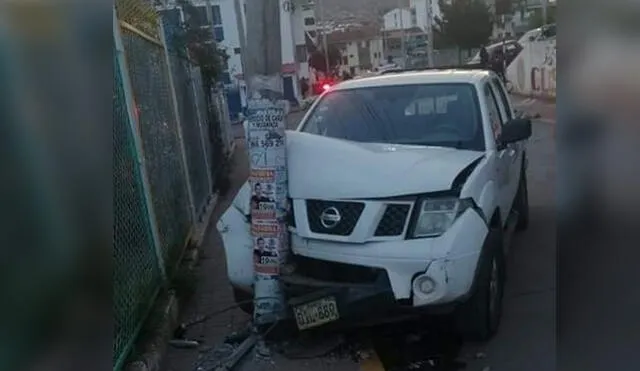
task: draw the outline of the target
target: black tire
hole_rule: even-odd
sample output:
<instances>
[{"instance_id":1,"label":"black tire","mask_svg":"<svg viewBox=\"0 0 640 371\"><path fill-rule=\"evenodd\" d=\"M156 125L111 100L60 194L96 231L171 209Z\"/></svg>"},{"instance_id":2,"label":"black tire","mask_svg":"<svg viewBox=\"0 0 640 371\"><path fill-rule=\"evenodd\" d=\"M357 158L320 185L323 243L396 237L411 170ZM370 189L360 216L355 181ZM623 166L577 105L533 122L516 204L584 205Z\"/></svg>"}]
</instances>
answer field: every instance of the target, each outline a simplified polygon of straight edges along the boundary
<instances>
[{"instance_id":1,"label":"black tire","mask_svg":"<svg viewBox=\"0 0 640 371\"><path fill-rule=\"evenodd\" d=\"M518 220L516 226L516 231L523 231L527 229L529 224L529 206L528 187L526 169L523 165L521 173L518 190L515 201L515 209L518 213Z\"/></svg>"},{"instance_id":2,"label":"black tire","mask_svg":"<svg viewBox=\"0 0 640 371\"><path fill-rule=\"evenodd\" d=\"M460 306L453 316L457 332L464 341L477 342L484 342L490 340L496 333L502 317L502 304L504 293L505 275L505 263L502 245L502 234L499 227L491 230L479 262L480 266L474 291L468 300ZM495 285L492 287L492 278Z\"/></svg>"},{"instance_id":3,"label":"black tire","mask_svg":"<svg viewBox=\"0 0 640 371\"><path fill-rule=\"evenodd\" d=\"M252 294L237 288L233 288L233 292L235 301L239 309L240 309L247 314L253 316L254 309L253 298Z\"/></svg>"}]
</instances>

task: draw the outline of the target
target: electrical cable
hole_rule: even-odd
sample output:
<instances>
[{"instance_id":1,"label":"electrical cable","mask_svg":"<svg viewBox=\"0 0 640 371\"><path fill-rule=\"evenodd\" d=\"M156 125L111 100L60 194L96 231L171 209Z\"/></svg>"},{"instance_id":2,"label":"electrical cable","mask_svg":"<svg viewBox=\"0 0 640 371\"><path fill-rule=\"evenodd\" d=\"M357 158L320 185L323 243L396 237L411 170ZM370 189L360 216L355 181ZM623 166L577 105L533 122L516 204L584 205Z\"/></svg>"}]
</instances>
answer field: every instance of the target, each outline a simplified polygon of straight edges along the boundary
<instances>
[{"instance_id":1,"label":"electrical cable","mask_svg":"<svg viewBox=\"0 0 640 371\"><path fill-rule=\"evenodd\" d=\"M281 299L277 297L266 297L264 298L247 300L243 301L237 302L233 305L224 308L219 310L214 311L204 315L200 316L194 320L182 323L179 327L184 331L193 326L199 324L203 323L217 316L235 309L237 309L246 304L255 303L255 301Z\"/></svg>"}]
</instances>

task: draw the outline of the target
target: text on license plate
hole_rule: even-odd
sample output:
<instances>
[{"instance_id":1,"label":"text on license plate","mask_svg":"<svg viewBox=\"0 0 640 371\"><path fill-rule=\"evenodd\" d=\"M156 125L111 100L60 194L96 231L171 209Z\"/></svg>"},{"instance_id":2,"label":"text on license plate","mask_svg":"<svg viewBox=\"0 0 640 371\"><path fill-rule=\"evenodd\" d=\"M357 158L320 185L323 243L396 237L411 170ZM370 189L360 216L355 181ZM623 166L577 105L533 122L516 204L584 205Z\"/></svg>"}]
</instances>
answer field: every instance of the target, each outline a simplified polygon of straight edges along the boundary
<instances>
[{"instance_id":1,"label":"text on license plate","mask_svg":"<svg viewBox=\"0 0 640 371\"><path fill-rule=\"evenodd\" d=\"M339 314L337 304L335 298L331 297L327 297L319 300L298 306L293 309L298 328L301 330L319 326L339 319Z\"/></svg>"}]
</instances>

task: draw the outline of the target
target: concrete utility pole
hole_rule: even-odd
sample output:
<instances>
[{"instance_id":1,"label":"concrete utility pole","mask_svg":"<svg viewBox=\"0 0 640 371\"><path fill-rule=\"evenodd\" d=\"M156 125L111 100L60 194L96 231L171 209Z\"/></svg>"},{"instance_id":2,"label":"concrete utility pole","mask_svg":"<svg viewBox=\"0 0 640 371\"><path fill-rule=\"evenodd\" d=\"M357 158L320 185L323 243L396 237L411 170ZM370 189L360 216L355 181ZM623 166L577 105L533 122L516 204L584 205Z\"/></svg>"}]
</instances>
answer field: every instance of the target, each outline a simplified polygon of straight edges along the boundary
<instances>
[{"instance_id":1,"label":"concrete utility pole","mask_svg":"<svg viewBox=\"0 0 640 371\"><path fill-rule=\"evenodd\" d=\"M234 0L234 8L236 15L236 23L239 35L239 42L241 50L240 58L243 72L246 73L246 34L244 24L242 0Z\"/></svg>"},{"instance_id":2,"label":"concrete utility pole","mask_svg":"<svg viewBox=\"0 0 640 371\"><path fill-rule=\"evenodd\" d=\"M542 22L544 26L545 24L546 26L548 17L547 16L548 0L542 0Z\"/></svg>"},{"instance_id":3,"label":"concrete utility pole","mask_svg":"<svg viewBox=\"0 0 640 371\"><path fill-rule=\"evenodd\" d=\"M427 33L428 31L427 38L427 50L428 66L432 68L435 67L434 58L434 27L433 0L427 0Z\"/></svg>"},{"instance_id":4,"label":"concrete utility pole","mask_svg":"<svg viewBox=\"0 0 640 371\"><path fill-rule=\"evenodd\" d=\"M282 59L282 45L280 23L280 0L246 0L246 44L244 62L244 76L248 90L247 144L250 162L250 172L249 181L252 191L251 214L251 229L253 238L254 280L254 338L258 346L258 354L266 352L261 334L266 325L273 324L282 319L285 312L285 304L280 279L280 272L289 250L287 224L288 197L285 128L286 103L283 98Z\"/></svg>"},{"instance_id":5,"label":"concrete utility pole","mask_svg":"<svg viewBox=\"0 0 640 371\"><path fill-rule=\"evenodd\" d=\"M325 60L326 71L325 78L329 78L329 72L330 68L328 48L327 35L326 29L322 29L322 36L323 48ZM317 0L318 8L316 8L318 14L319 12L319 17L324 26L324 15L323 0Z\"/></svg>"},{"instance_id":6,"label":"concrete utility pole","mask_svg":"<svg viewBox=\"0 0 640 371\"><path fill-rule=\"evenodd\" d=\"M404 17L404 13L403 0L398 0L398 7L400 15L400 19L401 39L401 48L402 64L402 68L406 68L407 54L406 56L405 34L404 23L403 21Z\"/></svg>"},{"instance_id":7,"label":"concrete utility pole","mask_svg":"<svg viewBox=\"0 0 640 371\"><path fill-rule=\"evenodd\" d=\"M252 87L253 84L252 79L258 78L266 76L275 79L276 77L281 80L282 57L282 53L280 25L280 7L279 0L246 0L246 43L245 60L246 64L244 74L248 87L249 92L255 91L256 87ZM280 81L278 88L282 89L282 82Z\"/></svg>"}]
</instances>

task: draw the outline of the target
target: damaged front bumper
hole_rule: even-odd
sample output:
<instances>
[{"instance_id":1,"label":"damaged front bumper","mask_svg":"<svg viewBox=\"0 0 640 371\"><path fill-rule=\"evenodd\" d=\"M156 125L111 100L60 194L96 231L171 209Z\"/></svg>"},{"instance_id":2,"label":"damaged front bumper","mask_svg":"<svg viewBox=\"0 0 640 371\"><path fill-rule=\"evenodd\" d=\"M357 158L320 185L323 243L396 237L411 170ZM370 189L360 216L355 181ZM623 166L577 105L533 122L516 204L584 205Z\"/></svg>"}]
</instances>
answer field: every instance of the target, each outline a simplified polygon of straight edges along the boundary
<instances>
[{"instance_id":1,"label":"damaged front bumper","mask_svg":"<svg viewBox=\"0 0 640 371\"><path fill-rule=\"evenodd\" d=\"M412 300L396 300L388 277L385 270L323 261L296 256L294 259L298 265L298 273L285 274L281 276L289 310L289 318L297 323L297 328L304 329L321 326L325 329L366 326L399 321L415 318L424 315L446 314L454 310L458 302L452 302L445 305L438 305L419 307L412 306ZM313 274L314 278L308 276ZM325 312L320 314L314 312Z\"/></svg>"}]
</instances>

